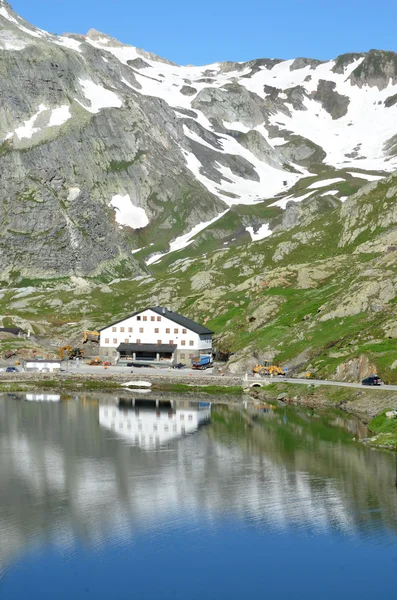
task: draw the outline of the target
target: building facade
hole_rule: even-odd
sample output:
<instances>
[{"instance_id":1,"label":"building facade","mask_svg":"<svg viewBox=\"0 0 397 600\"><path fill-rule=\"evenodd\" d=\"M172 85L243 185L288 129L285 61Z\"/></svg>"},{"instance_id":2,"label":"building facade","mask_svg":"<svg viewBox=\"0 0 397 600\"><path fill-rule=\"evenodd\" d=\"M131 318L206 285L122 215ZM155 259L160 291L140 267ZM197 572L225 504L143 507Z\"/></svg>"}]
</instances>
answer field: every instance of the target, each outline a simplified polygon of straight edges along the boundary
<instances>
[{"instance_id":1,"label":"building facade","mask_svg":"<svg viewBox=\"0 0 397 600\"><path fill-rule=\"evenodd\" d=\"M32 360L30 361L26 361L25 368L26 371L32 371L47 372L51 373L61 371L61 362L52 360Z\"/></svg>"},{"instance_id":2,"label":"building facade","mask_svg":"<svg viewBox=\"0 0 397 600\"><path fill-rule=\"evenodd\" d=\"M198 323L179 314L162 307L150 307L142 311L137 312L100 330L100 353L103 360L119 361L120 357L127 359L154 362L187 362L200 355L212 353L212 341L213 331Z\"/></svg>"}]
</instances>

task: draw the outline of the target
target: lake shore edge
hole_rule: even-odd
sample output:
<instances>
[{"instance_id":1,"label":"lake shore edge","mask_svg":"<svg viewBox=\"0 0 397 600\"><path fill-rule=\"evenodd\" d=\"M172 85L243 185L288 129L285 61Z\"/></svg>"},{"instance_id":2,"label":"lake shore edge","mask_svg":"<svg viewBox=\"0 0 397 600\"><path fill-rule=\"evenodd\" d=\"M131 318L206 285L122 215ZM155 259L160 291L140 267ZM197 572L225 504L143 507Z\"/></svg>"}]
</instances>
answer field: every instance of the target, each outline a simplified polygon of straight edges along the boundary
<instances>
[{"instance_id":1,"label":"lake shore edge","mask_svg":"<svg viewBox=\"0 0 397 600\"><path fill-rule=\"evenodd\" d=\"M313 384L309 382L305 385L275 380L265 387L243 389L243 378L235 376L211 376L210 381L207 376L183 377L176 378L169 375L111 374L98 373L92 374L70 372L66 374L30 373L16 373L4 375L0 380L0 393L19 392L28 392L34 390L50 390L62 392L113 392L124 389L129 382L147 381L152 383L152 391L179 393L204 393L214 398L219 396L228 402L227 395L234 397L241 396L267 402L290 405L305 406L314 409L339 409L358 418L366 424L374 435L364 442L371 446L397 450L397 419L388 419L385 413L389 410L397 408L397 392L386 390L378 390L351 388Z\"/></svg>"}]
</instances>

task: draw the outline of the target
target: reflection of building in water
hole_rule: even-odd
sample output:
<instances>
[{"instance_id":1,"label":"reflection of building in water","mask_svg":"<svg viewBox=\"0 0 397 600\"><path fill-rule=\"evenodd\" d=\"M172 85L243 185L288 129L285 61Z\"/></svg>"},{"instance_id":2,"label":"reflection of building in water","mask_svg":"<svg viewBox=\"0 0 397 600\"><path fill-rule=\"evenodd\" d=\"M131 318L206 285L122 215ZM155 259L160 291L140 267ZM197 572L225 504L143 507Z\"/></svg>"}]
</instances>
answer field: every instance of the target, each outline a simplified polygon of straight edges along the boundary
<instances>
[{"instance_id":1,"label":"reflection of building in water","mask_svg":"<svg viewBox=\"0 0 397 600\"><path fill-rule=\"evenodd\" d=\"M62 399L60 394L26 394L26 400L28 401L43 402L58 402Z\"/></svg>"},{"instance_id":2,"label":"reflection of building in water","mask_svg":"<svg viewBox=\"0 0 397 600\"><path fill-rule=\"evenodd\" d=\"M120 399L119 406L101 405L99 409L99 422L101 427L112 430L117 434L129 440L132 444L145 448L152 448L166 443L173 439L196 432L202 424L210 421L211 408L210 404L206 402L173 401L169 402L147 399L130 399L126 401Z\"/></svg>"}]
</instances>

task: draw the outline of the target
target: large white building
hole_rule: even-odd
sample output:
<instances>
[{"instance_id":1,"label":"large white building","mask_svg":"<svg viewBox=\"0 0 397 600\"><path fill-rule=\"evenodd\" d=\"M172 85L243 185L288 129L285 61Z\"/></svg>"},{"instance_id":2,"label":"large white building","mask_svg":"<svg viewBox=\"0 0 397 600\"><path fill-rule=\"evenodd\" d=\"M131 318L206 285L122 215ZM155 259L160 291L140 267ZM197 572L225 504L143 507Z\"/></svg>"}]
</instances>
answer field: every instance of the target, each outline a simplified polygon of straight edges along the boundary
<instances>
[{"instance_id":1,"label":"large white building","mask_svg":"<svg viewBox=\"0 0 397 600\"><path fill-rule=\"evenodd\" d=\"M142 311L136 312L129 316L100 330L100 355L105 360L118 361L171 362L187 361L200 355L212 353L212 337L214 332L202 325L186 317L162 307L150 307Z\"/></svg>"}]
</instances>

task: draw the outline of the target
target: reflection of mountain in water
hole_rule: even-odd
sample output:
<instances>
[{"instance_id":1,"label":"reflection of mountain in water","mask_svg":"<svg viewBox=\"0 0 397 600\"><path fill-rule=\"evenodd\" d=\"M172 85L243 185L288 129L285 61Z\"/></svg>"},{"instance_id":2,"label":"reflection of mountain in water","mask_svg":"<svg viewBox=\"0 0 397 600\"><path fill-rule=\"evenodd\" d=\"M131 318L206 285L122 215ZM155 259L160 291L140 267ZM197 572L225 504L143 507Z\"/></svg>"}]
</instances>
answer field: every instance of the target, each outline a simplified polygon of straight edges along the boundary
<instances>
[{"instance_id":1,"label":"reflection of mountain in water","mask_svg":"<svg viewBox=\"0 0 397 600\"><path fill-rule=\"evenodd\" d=\"M155 448L179 437L196 432L200 426L210 421L211 407L208 402L178 401L145 400L133 399L128 401L122 400L117 407L107 405L99 407L99 422L101 427L111 430L131 443L142 448Z\"/></svg>"},{"instance_id":2,"label":"reflection of mountain in water","mask_svg":"<svg viewBox=\"0 0 397 600\"><path fill-rule=\"evenodd\" d=\"M100 406L83 402L35 403L7 399L0 402L0 565L32 543L53 542L62 547L73 545L77 537L96 544L108 538L127 539L138 529L143 531L208 519L214 524L221 515L250 520L261 528L337 529L347 533L363 533L375 537L396 529L397 512L394 482L394 457L350 442L352 435L296 413L280 414L266 420L248 418L245 410L235 413L225 408L211 407L211 426L198 429L194 435L178 437L150 452L131 436L132 444L126 444L125 429L126 419L131 420L131 435L136 423L153 427L155 409L136 415L134 409L115 408L123 420L123 437L104 426L105 410L113 411L116 403ZM197 428L201 415L189 422L189 399L181 400L173 412L172 424L185 411L185 423ZM169 413L164 410L159 421L165 425ZM175 432L163 429L164 434L182 434L182 427Z\"/></svg>"}]
</instances>

